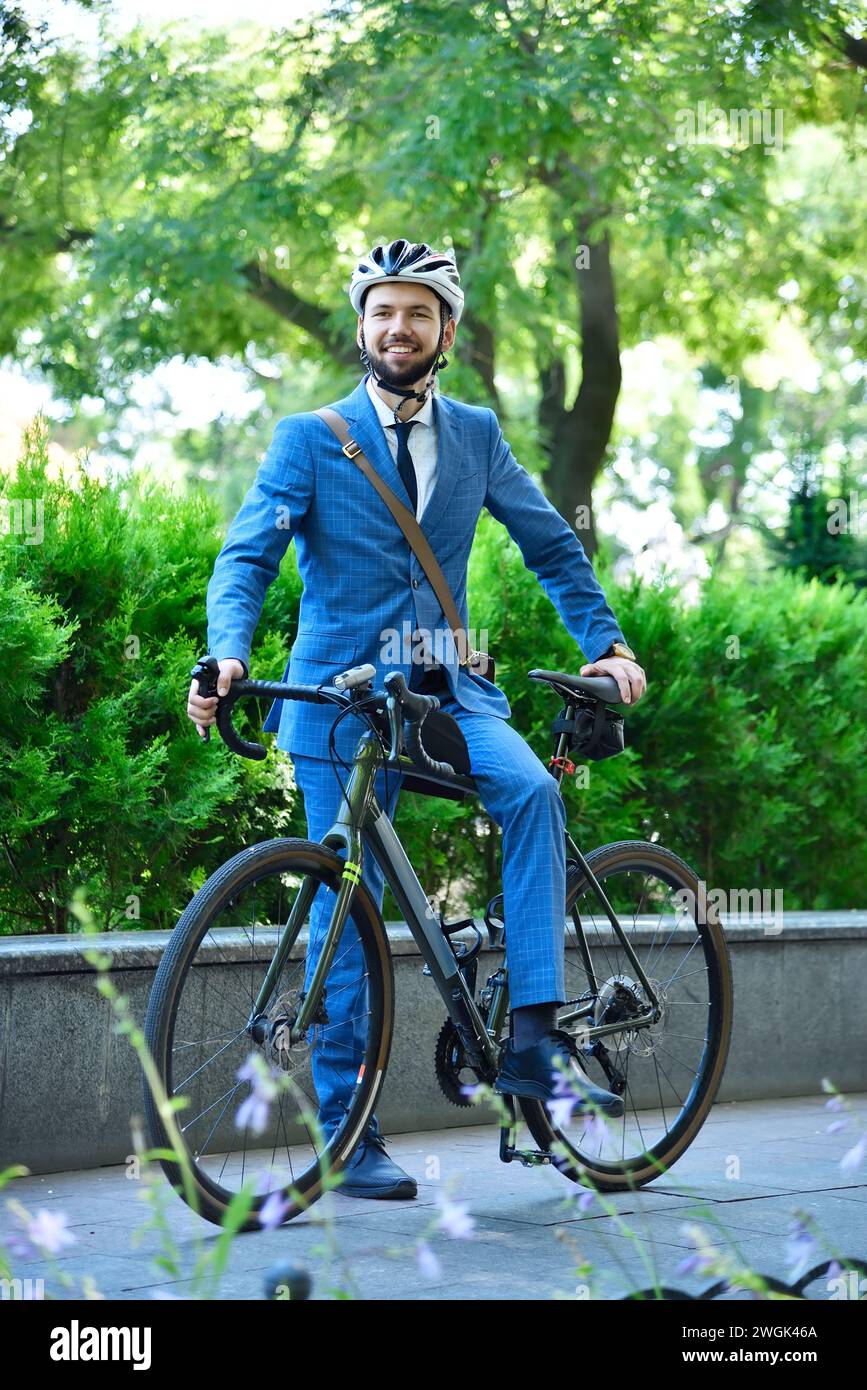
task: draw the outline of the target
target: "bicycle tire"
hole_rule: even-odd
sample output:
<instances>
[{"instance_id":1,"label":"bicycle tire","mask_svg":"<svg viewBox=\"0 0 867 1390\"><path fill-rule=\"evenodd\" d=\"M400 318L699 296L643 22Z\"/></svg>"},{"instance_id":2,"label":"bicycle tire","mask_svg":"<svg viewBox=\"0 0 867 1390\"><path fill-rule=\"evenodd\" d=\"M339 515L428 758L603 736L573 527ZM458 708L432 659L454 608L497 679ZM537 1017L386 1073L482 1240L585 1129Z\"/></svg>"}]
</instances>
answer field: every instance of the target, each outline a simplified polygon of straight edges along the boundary
<instances>
[{"instance_id":1,"label":"bicycle tire","mask_svg":"<svg viewBox=\"0 0 867 1390\"><path fill-rule=\"evenodd\" d=\"M175 1023L185 981L204 937L223 908L231 905L244 890L282 875L312 876L337 893L345 861L333 851L313 841L286 838L266 841L241 852L216 871L198 890L175 926L153 983L143 1030L167 1097L174 1096L172 1057ZM383 919L364 882L357 884L350 916L357 930L364 955L371 1023L362 1067L343 1120L323 1151L303 1174L281 1191L289 1205L282 1222L290 1220L322 1196L326 1168L333 1176L345 1167L358 1145L380 1095L389 1058L394 1018L394 985L393 966ZM236 1192L215 1181L184 1142L193 1177L192 1202L186 1193L180 1163L161 1156L159 1161L173 1189L204 1218L220 1226ZM150 1140L156 1150L172 1147L146 1076L143 1080L145 1113ZM259 1213L271 1194L257 1195L241 1230L260 1229Z\"/></svg>"},{"instance_id":2,"label":"bicycle tire","mask_svg":"<svg viewBox=\"0 0 867 1390\"><path fill-rule=\"evenodd\" d=\"M663 1175L694 1141L712 1105L721 1084L730 1045L733 1011L733 990L730 955L716 910L709 905L704 923L695 925L701 937L711 990L709 1031L699 1077L690 1092L688 1104L659 1142L633 1158L613 1161L585 1155L553 1124L543 1101L521 1099L520 1108L533 1138L543 1151L556 1151L555 1165L567 1178L604 1193L634 1190ZM586 856L588 865L603 887L614 871L651 872L677 890L688 890L700 901L699 882L693 870L680 857L659 845L638 841L621 841L598 848ZM579 865L573 860L567 878L567 915L571 915L583 898L594 891ZM597 1084L606 1084L593 1077Z\"/></svg>"}]
</instances>

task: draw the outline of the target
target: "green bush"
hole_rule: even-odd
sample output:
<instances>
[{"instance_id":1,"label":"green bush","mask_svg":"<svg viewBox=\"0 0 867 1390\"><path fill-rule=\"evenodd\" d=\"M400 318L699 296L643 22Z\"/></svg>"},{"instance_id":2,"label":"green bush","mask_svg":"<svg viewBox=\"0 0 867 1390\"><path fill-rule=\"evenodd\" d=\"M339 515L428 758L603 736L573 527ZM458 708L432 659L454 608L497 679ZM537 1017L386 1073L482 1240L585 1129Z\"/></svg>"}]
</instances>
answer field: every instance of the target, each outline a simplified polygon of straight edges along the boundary
<instances>
[{"instance_id":1,"label":"green bush","mask_svg":"<svg viewBox=\"0 0 867 1390\"><path fill-rule=\"evenodd\" d=\"M54 479L48 466L45 422L36 419L15 474L0 481L9 528L0 539L0 575L5 597L0 626L0 931L59 932L75 927L67 909L75 888L81 884L102 927L170 927L197 885L224 859L250 841L304 829L299 797L287 793L287 761L281 756L261 765L230 757L217 738L204 746L185 715L190 668L206 644L205 591L220 541L214 505L198 494L177 497L162 487L98 483L81 471L68 481ZM269 672L282 667L288 645L264 616L255 659ZM290 612L297 580L289 565L271 595L271 608ZM34 518L41 504L41 537L14 524L19 516Z\"/></svg>"}]
</instances>

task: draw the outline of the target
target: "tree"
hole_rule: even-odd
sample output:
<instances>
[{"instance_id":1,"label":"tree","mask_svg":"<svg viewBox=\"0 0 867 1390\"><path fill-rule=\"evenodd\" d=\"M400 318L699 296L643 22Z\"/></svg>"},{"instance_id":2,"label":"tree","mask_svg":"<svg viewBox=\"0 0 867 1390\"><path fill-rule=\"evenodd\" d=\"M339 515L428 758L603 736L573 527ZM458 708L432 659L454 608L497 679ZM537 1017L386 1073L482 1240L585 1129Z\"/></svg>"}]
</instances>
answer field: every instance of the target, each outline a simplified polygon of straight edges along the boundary
<instances>
[{"instance_id":1,"label":"tree","mask_svg":"<svg viewBox=\"0 0 867 1390\"><path fill-rule=\"evenodd\" d=\"M346 385L357 358L343 291L356 255L375 239L406 231L411 193L412 225L430 240L454 244L470 292L453 383L462 396L507 408L523 393L536 413L549 495L593 551L592 490L607 457L621 383L620 348L650 333L673 330L729 372L761 341L782 265L807 280L820 304L834 278L830 260L804 232L798 203L768 203L772 166L764 142L739 129L731 139L692 139L679 128L705 104L737 114L778 108L794 121L835 121L859 78L808 25L810 6L797 8L805 38L793 37L783 5L763 15L720 3L700 15L687 0L604 0L600 3L383 0L333 6L325 16L265 35L255 26L192 37L180 29L105 37L96 61L40 38L21 67L16 126L7 134L0 183L0 272L14 289L0 308L0 348L47 372L68 400L94 394L119 405L132 375L176 355L289 356L330 364ZM822 33L854 33L854 8L821 3L814 12Z\"/></svg>"}]
</instances>

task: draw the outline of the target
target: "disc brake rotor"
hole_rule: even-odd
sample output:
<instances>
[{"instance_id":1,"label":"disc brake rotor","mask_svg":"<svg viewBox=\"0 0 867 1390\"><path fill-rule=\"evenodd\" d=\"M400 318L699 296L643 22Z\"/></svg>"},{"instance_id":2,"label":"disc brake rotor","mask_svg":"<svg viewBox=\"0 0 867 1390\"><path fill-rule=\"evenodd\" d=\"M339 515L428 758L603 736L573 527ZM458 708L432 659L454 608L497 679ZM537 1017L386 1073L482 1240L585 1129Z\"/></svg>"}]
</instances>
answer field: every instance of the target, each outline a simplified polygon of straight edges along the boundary
<instances>
[{"instance_id":1,"label":"disc brake rotor","mask_svg":"<svg viewBox=\"0 0 867 1390\"><path fill-rule=\"evenodd\" d=\"M277 997L267 1011L268 1027L270 1042L270 1049L266 1045L266 1052L270 1051L271 1060L285 1072L293 1071L302 1065L309 1055L309 1046L306 1039L292 1040L291 1031L295 1024L301 1004L301 989L292 989Z\"/></svg>"}]
</instances>

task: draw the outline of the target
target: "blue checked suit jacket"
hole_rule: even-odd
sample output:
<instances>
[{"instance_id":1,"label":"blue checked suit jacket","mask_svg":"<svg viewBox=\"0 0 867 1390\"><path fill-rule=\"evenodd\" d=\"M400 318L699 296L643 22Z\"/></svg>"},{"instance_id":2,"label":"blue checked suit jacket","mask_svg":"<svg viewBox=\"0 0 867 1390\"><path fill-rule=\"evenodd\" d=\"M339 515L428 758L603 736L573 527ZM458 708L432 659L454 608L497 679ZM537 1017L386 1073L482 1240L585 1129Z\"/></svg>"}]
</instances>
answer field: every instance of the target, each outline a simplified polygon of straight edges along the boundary
<instances>
[{"instance_id":1,"label":"blue checked suit jacket","mask_svg":"<svg viewBox=\"0 0 867 1390\"><path fill-rule=\"evenodd\" d=\"M369 662L376 668L375 686L393 669L402 669L408 682L412 671L411 650L387 649L387 629L400 636L423 628L448 643L448 624L422 569L385 504L357 465L345 456L332 430L314 413L301 413L278 420L269 448L216 561L207 596L209 652L220 660L235 657L249 666L250 647L266 592L293 537L303 586L297 635L282 679L307 685L328 682L347 667ZM578 538L511 452L492 409L467 405L439 394L434 397L438 438L436 484L420 523L448 582L463 623L467 627L467 564L481 507L504 524L586 658L592 661L623 636ZM291 753L328 758L328 734L336 716L334 706L276 700L263 727L278 732L278 745ZM373 466L404 503L411 504L366 389L366 376L349 396L333 404ZM432 654L446 666L450 687L458 702L469 710L509 718L508 698L495 684L460 667L452 644L435 646ZM347 718L336 728L336 748L348 760L362 730L357 719ZM528 634L527 661L532 661L532 636Z\"/></svg>"}]
</instances>

